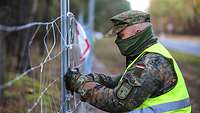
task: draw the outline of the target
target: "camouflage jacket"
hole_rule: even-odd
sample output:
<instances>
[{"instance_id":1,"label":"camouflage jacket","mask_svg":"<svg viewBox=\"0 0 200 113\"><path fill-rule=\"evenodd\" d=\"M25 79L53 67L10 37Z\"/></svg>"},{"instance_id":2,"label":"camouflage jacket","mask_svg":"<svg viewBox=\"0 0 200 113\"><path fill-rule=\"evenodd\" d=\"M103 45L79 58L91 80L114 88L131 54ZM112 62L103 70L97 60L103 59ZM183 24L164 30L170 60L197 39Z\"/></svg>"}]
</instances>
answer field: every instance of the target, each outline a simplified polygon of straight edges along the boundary
<instances>
[{"instance_id":1,"label":"camouflage jacket","mask_svg":"<svg viewBox=\"0 0 200 113\"><path fill-rule=\"evenodd\" d=\"M99 74L95 73L86 75L87 76L82 76L77 80L76 85L78 85L76 92L81 95L83 101L85 101L100 109L108 112L112 112L117 113L130 111L139 106L148 98L152 98L162 94L168 91L174 87L176 83L177 79L175 72L170 62L162 56L158 54L152 53L148 53L138 60L127 72L123 77L120 75L115 78L112 78L103 74ZM118 80L122 77L121 81Z\"/></svg>"}]
</instances>

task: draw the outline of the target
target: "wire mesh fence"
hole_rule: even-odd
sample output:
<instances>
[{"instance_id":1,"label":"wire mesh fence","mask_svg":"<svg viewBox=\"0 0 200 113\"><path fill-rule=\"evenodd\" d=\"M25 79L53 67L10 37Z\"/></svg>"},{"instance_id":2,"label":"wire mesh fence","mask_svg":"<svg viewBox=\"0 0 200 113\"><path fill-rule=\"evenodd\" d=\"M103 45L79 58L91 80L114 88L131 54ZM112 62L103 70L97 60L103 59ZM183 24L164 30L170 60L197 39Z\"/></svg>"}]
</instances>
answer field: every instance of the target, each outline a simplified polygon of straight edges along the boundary
<instances>
[{"instance_id":1,"label":"wire mesh fence","mask_svg":"<svg viewBox=\"0 0 200 113\"><path fill-rule=\"evenodd\" d=\"M78 40L76 38L76 24L77 22L74 17L70 16L66 14L71 19L72 23L71 30L71 34L73 38L70 39L70 44L67 45L65 38L62 36L60 28L60 20L62 17L58 17L51 22L34 22L30 23L20 26L8 26L0 25L0 31L9 32L15 32L26 29L34 29L34 31L30 38L28 49L29 50L30 68L19 74L17 74L13 71L8 73L8 75L4 84L0 85L0 89L4 90L4 94L7 99L3 103L0 107L0 111L7 113L18 112L25 112L29 113L34 112L34 113L39 112L44 113L55 112L59 112L63 109L61 104L65 105L67 103L60 103L61 100L60 95L60 71L61 65L60 63L61 59L60 57L62 53L68 49L70 49L71 62L70 65L72 67L77 67L81 68L83 63L79 61L80 51L80 48L78 44ZM85 108L82 106L84 106L79 99L79 97L75 94L70 96L70 112L83 112ZM37 39L42 39L43 46L45 47L45 54L40 56L40 48L38 45ZM16 59L12 57L11 67L15 68ZM64 42L66 48L62 49L60 47L60 40ZM42 35L38 32L45 31L44 35ZM9 109L14 106L14 109Z\"/></svg>"}]
</instances>

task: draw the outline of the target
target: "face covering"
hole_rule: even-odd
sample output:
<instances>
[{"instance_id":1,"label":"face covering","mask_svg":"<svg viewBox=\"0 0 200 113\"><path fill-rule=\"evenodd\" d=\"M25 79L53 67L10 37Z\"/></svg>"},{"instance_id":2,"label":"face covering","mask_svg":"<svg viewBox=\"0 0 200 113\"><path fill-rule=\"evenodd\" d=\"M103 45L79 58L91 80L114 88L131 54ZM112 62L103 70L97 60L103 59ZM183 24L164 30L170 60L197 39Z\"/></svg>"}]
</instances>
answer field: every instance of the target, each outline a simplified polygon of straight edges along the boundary
<instances>
[{"instance_id":1,"label":"face covering","mask_svg":"<svg viewBox=\"0 0 200 113\"><path fill-rule=\"evenodd\" d=\"M152 27L150 26L146 28L142 31L133 36L130 37L126 39L122 39L122 38L118 36L115 41L115 42L119 49L122 55L127 56L133 56L140 53L141 51L142 53L143 48L145 48L149 43L147 42L155 42L157 40L154 36L154 34L152 30Z\"/></svg>"}]
</instances>

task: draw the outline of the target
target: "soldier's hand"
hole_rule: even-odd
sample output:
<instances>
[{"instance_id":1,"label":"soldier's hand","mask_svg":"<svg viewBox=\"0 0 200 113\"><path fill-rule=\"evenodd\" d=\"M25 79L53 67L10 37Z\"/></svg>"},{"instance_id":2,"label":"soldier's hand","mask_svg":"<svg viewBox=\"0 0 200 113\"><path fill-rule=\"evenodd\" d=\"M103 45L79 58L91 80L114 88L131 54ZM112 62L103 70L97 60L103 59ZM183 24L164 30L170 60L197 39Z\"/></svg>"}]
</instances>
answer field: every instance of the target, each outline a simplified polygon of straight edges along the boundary
<instances>
[{"instance_id":1,"label":"soldier's hand","mask_svg":"<svg viewBox=\"0 0 200 113\"><path fill-rule=\"evenodd\" d=\"M69 68L67 72L64 76L65 85L67 90L69 90L73 92L75 89L75 83L81 75L81 74L77 68L73 69L71 69Z\"/></svg>"}]
</instances>

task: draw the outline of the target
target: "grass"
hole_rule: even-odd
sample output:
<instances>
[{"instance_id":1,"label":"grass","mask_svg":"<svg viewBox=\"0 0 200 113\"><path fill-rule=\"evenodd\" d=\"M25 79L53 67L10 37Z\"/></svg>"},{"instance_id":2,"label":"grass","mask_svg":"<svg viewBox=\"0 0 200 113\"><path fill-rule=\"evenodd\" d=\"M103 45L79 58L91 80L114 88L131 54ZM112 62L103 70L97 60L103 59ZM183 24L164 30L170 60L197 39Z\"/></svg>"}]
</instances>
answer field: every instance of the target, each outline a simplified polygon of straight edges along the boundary
<instances>
[{"instance_id":1,"label":"grass","mask_svg":"<svg viewBox=\"0 0 200 113\"><path fill-rule=\"evenodd\" d=\"M60 61L59 56L58 58L44 65L43 66L43 72L41 73L39 69L35 69L35 70L31 72L31 75L26 75L22 78L21 79L16 81L15 83L10 86L4 89L3 95L4 97L0 102L0 113L22 113L27 112L28 108L31 108L40 96L42 91L51 83L53 82L53 80L57 79L60 72ZM49 113L53 111L51 110L58 111L59 109L60 100L60 96L59 83L55 83L45 92L41 99L42 101L42 106L43 112ZM11 80L13 80L16 76L20 75L16 73L17 62L17 58L13 57L8 57L7 60L7 71L4 82L6 83ZM40 56L39 53L39 49L37 45L33 45L33 47L31 47L31 62L32 66L38 65L47 56ZM40 112L41 105L39 101L39 104L34 108L33 113L37 113ZM58 53L60 48L57 45L56 47L52 54L50 55L54 55ZM40 82L40 78L42 79Z\"/></svg>"},{"instance_id":2,"label":"grass","mask_svg":"<svg viewBox=\"0 0 200 113\"><path fill-rule=\"evenodd\" d=\"M41 85L39 81L28 76L24 76L21 80L15 82L12 86L5 89L4 93L5 99L6 97L9 101L10 102L6 102L6 108L9 108L15 106L16 109L5 109L9 111L5 111L11 113L26 112L28 108L34 104L37 100L41 94L41 93L40 89ZM48 89L48 90L42 97L43 106L46 110L46 111L50 112L51 110L52 97L54 97L54 101L58 102L60 101L56 99L58 99L60 95L59 92L60 92L58 88L57 88L52 87ZM13 79L14 75L12 73L11 75L7 76L9 80ZM43 85L43 89L44 91L44 87ZM34 109L37 111L38 107L37 109Z\"/></svg>"},{"instance_id":3,"label":"grass","mask_svg":"<svg viewBox=\"0 0 200 113\"><path fill-rule=\"evenodd\" d=\"M200 57L198 56L196 56L184 53L179 52L172 50L170 50L170 52L175 59L179 62L183 63L184 64L188 64L194 66L198 68L200 68Z\"/></svg>"},{"instance_id":4,"label":"grass","mask_svg":"<svg viewBox=\"0 0 200 113\"><path fill-rule=\"evenodd\" d=\"M109 70L109 71L118 73L123 71L124 70L125 62L125 57L122 56L119 51L117 47L114 43L114 39L110 38L104 38L104 39L96 41L94 45L94 52L97 58L99 58L106 66ZM171 50L170 51L170 52L175 59L183 64L190 65L195 67L200 68L200 57L192 55L179 52Z\"/></svg>"},{"instance_id":5,"label":"grass","mask_svg":"<svg viewBox=\"0 0 200 113\"><path fill-rule=\"evenodd\" d=\"M97 40L94 45L94 53L98 59L104 63L110 72L115 73L123 72L121 71L124 70L125 62L125 57L121 55L117 47L114 43L114 39L112 38L106 38L102 40Z\"/></svg>"}]
</instances>

